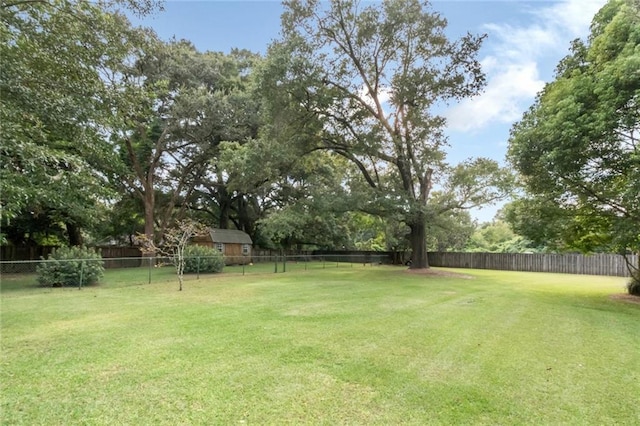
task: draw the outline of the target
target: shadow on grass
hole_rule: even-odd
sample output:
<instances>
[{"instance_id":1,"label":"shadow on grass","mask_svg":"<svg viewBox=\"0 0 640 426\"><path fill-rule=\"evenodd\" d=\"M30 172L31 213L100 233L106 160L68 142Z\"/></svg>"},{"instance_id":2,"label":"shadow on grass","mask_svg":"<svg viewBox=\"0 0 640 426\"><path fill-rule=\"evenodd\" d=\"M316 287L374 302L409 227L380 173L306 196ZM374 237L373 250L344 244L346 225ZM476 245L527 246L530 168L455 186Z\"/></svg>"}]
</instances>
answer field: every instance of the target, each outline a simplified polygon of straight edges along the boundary
<instances>
[{"instance_id":1,"label":"shadow on grass","mask_svg":"<svg viewBox=\"0 0 640 426\"><path fill-rule=\"evenodd\" d=\"M25 290L40 289L45 288L37 283L37 274L2 274L0 278L0 293L5 293Z\"/></svg>"}]
</instances>

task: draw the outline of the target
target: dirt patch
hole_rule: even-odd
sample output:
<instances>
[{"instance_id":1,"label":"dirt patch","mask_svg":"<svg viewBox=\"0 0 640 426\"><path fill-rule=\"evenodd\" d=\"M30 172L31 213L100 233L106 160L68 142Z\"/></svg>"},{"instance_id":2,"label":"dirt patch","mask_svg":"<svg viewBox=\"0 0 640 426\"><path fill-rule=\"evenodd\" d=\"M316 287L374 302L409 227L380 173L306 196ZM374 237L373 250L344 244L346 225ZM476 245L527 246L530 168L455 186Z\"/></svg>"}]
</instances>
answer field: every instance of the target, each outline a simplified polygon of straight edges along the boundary
<instances>
[{"instance_id":1,"label":"dirt patch","mask_svg":"<svg viewBox=\"0 0 640 426\"><path fill-rule=\"evenodd\" d=\"M622 301L628 303L636 304L640 305L640 296L638 296L627 294L615 294L610 296L611 300Z\"/></svg>"},{"instance_id":2,"label":"dirt patch","mask_svg":"<svg viewBox=\"0 0 640 426\"><path fill-rule=\"evenodd\" d=\"M437 276L446 277L458 278L463 279L474 279L474 277L469 275L459 273L440 270L436 270L431 268L424 268L420 269L408 269L403 272L413 275Z\"/></svg>"}]
</instances>

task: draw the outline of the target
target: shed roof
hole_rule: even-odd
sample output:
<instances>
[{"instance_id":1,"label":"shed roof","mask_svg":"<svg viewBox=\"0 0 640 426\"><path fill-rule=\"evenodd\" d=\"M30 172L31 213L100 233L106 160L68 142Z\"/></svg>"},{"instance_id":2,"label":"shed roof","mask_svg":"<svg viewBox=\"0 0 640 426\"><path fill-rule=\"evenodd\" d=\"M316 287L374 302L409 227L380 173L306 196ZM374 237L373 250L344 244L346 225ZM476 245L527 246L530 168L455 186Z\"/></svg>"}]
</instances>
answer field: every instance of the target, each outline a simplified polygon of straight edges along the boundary
<instances>
[{"instance_id":1,"label":"shed roof","mask_svg":"<svg viewBox=\"0 0 640 426\"><path fill-rule=\"evenodd\" d=\"M248 244L252 244L252 240L248 234L244 232L239 230L235 230L221 229L211 228L210 231L211 238L214 243Z\"/></svg>"}]
</instances>

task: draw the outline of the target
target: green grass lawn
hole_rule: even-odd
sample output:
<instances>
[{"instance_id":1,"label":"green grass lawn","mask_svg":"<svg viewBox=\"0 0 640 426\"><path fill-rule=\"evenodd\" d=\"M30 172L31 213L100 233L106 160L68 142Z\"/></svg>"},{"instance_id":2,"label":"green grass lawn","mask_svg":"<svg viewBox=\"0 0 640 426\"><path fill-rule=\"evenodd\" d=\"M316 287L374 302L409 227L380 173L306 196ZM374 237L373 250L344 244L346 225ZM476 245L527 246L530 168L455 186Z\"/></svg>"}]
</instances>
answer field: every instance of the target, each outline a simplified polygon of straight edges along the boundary
<instances>
[{"instance_id":1,"label":"green grass lawn","mask_svg":"<svg viewBox=\"0 0 640 426\"><path fill-rule=\"evenodd\" d=\"M182 293L170 273L148 285L143 270L108 271L103 284L82 289L36 288L30 280L2 276L1 373L2 424L151 424L417 424L617 424L640 425L640 305L611 299L610 294L624 293L625 279L551 274L459 270L473 278L413 275L400 268L382 266L326 267L313 270L289 269L287 274L276 274L266 265L264 272L243 275L240 269L225 274L188 280Z\"/></svg>"}]
</instances>

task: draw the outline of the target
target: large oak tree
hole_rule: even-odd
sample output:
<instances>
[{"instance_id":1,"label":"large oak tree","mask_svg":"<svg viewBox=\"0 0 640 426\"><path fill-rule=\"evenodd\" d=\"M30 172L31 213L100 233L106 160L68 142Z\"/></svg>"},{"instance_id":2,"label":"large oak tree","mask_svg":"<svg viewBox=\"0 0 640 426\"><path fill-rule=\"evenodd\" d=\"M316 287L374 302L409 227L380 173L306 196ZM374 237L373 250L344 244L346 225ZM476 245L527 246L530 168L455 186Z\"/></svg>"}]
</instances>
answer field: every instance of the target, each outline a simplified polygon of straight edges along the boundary
<instances>
[{"instance_id":1,"label":"large oak tree","mask_svg":"<svg viewBox=\"0 0 640 426\"><path fill-rule=\"evenodd\" d=\"M229 56L219 52L199 52L189 41L174 41L167 43L160 42L150 46L129 66L122 68L114 78L123 82L123 95L138 101L114 128L112 135L113 146L120 156L120 161L107 168L113 180L123 190L142 200L144 211L144 232L149 240L159 240L173 221L183 217L192 196L207 189L222 205L227 201L224 177L217 160L222 142L244 140L256 133L253 106L246 94L246 79L256 55L235 49Z\"/></svg>"},{"instance_id":2,"label":"large oak tree","mask_svg":"<svg viewBox=\"0 0 640 426\"><path fill-rule=\"evenodd\" d=\"M372 4L350 0L338 0L330 2L290 0L284 2L285 10L282 19L282 40L272 45L269 54L270 69L265 70L264 89L269 101L271 135L285 144L306 147L307 151L329 150L350 160L360 172L360 210L386 217L397 217L409 226L413 260L412 268L428 267L426 248L427 224L443 213L473 207L500 197L504 194L499 186L504 176L495 162L479 159L452 168L445 162L446 138L443 133L446 120L435 111L448 102L475 95L485 83L476 55L484 37L469 34L453 42L445 34L446 20L431 10L429 3L416 0L386 1ZM440 197L433 198L433 191L439 187L443 189Z\"/></svg>"}]
</instances>

